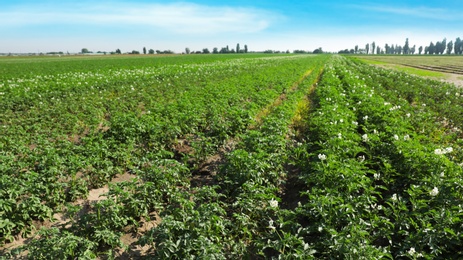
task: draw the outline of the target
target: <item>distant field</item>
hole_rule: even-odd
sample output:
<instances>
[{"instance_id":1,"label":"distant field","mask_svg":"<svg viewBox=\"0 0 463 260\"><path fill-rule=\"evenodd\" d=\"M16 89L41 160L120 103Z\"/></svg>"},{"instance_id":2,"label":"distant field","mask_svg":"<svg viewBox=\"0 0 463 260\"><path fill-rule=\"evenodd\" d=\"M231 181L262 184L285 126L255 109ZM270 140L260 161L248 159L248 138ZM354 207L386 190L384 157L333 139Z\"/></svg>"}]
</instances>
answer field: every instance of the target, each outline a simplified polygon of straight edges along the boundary
<instances>
[{"instance_id":1,"label":"distant field","mask_svg":"<svg viewBox=\"0 0 463 260\"><path fill-rule=\"evenodd\" d=\"M388 63L406 66L414 68L447 73L458 74L463 75L463 57L457 56L395 56L397 55L392 56L374 55L368 56L359 56L358 58L365 60Z\"/></svg>"}]
</instances>

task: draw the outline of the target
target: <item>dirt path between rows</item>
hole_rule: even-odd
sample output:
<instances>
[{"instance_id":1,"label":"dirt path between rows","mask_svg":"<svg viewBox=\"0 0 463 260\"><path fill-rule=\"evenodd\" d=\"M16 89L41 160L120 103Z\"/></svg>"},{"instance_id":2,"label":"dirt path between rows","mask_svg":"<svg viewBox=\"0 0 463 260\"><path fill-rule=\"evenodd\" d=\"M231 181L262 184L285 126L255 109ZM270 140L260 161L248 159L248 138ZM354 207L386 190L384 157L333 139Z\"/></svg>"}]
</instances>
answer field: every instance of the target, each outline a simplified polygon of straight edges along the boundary
<instances>
[{"instance_id":1,"label":"dirt path between rows","mask_svg":"<svg viewBox=\"0 0 463 260\"><path fill-rule=\"evenodd\" d=\"M158 225L160 221L160 217L156 212L152 212L148 220L143 219L140 221L140 225L135 232L127 232L121 237L121 241L128 246L128 250L115 250L119 258L134 259L143 255L151 248L148 246L141 246L136 244L137 241L143 233ZM24 237L20 234L16 236L14 241L5 244L0 247L0 254L8 252L14 249L25 245L35 237L38 230L43 227L47 228L56 227L62 227L66 224L68 229L70 225L69 222L71 218L62 213L55 213L53 216L54 220L38 221L34 221L35 230L28 236ZM91 208L94 203L107 199L107 198L104 194L109 193L109 185L107 184L103 186L103 187L89 190L89 193L86 199L79 199L71 204L82 207L81 211L78 213L79 215L86 214ZM127 181L131 181L137 176L127 173L116 175L110 182L114 184ZM17 257L17 259L27 259L27 252L24 252Z\"/></svg>"}]
</instances>

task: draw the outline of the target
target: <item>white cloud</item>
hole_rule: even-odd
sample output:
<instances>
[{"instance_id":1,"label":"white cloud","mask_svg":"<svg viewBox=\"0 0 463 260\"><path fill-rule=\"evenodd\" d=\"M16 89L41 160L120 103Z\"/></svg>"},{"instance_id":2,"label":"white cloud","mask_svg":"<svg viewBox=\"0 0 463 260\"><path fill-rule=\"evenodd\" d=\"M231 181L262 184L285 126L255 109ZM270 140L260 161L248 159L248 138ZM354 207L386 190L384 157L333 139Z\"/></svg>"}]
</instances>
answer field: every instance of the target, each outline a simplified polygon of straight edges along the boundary
<instances>
[{"instance_id":1,"label":"white cloud","mask_svg":"<svg viewBox=\"0 0 463 260\"><path fill-rule=\"evenodd\" d=\"M404 16L409 16L419 18L433 19L434 20L451 21L462 20L461 14L457 12L454 12L450 9L438 8L434 8L422 6L412 7L395 7L388 5L374 4L370 4L360 5L352 4L346 6L356 9L363 10L373 12Z\"/></svg>"},{"instance_id":2,"label":"white cloud","mask_svg":"<svg viewBox=\"0 0 463 260\"><path fill-rule=\"evenodd\" d=\"M125 25L143 25L183 34L208 34L229 32L252 33L265 30L274 22L282 16L262 9L219 6L209 6L183 2L184 3L160 4L142 4L130 5L126 4L100 5L84 4L45 6L28 6L6 11L0 11L0 23L4 27L55 24L74 24L110 26Z\"/></svg>"}]
</instances>

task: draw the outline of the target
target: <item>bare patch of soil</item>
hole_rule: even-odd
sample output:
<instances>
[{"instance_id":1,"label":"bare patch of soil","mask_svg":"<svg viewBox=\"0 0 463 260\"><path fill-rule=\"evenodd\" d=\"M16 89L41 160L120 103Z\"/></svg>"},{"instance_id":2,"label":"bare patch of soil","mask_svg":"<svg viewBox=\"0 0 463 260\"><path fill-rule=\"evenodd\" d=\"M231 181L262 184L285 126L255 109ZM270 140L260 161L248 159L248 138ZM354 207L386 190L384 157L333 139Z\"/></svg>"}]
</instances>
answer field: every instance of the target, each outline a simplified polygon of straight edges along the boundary
<instances>
[{"instance_id":1,"label":"bare patch of soil","mask_svg":"<svg viewBox=\"0 0 463 260\"><path fill-rule=\"evenodd\" d=\"M445 73L446 77L445 79L441 79L441 80L446 82L451 83L459 87L463 87L463 76L459 74L457 74Z\"/></svg>"},{"instance_id":2,"label":"bare patch of soil","mask_svg":"<svg viewBox=\"0 0 463 260\"><path fill-rule=\"evenodd\" d=\"M161 220L160 216L156 212L152 212L150 215L148 220L146 219L140 221L140 225L135 231L124 234L121 238L122 243L128 246L127 250L122 248L117 251L118 255L117 259L138 259L143 257L147 255L152 248L152 246L148 245L142 246L137 243L140 238L144 234L148 231L156 227L160 224Z\"/></svg>"},{"instance_id":3,"label":"bare patch of soil","mask_svg":"<svg viewBox=\"0 0 463 260\"><path fill-rule=\"evenodd\" d=\"M105 185L104 187L89 190L89 193L87 199L80 199L74 202L73 205L82 207L78 213L79 217L87 213L91 210L91 205L99 201L106 199L105 193L109 192L109 186ZM63 227L70 228L69 224L71 219L65 214L61 213L55 213L53 216L53 221L48 220L42 221L34 221L33 225L35 230L36 231L40 230L43 227L49 228L50 227ZM23 237L23 234L21 233L15 237L15 240L0 247L0 253L4 253L12 250L19 247L27 244L36 233L36 232L32 232L30 235ZM115 183L132 180L136 176L128 173L123 173L125 174L118 175L110 181L111 183ZM151 221L147 221L146 223L157 223L160 218L158 216Z\"/></svg>"},{"instance_id":4,"label":"bare patch of soil","mask_svg":"<svg viewBox=\"0 0 463 260\"><path fill-rule=\"evenodd\" d=\"M237 143L236 139L230 138L227 142L223 147L219 149L217 153L208 157L205 161L200 164L198 171L195 172L198 174L194 174L190 182L192 187L198 187L209 186L217 184L215 177L220 170L220 166L224 164L226 154L232 151L235 147Z\"/></svg>"}]
</instances>

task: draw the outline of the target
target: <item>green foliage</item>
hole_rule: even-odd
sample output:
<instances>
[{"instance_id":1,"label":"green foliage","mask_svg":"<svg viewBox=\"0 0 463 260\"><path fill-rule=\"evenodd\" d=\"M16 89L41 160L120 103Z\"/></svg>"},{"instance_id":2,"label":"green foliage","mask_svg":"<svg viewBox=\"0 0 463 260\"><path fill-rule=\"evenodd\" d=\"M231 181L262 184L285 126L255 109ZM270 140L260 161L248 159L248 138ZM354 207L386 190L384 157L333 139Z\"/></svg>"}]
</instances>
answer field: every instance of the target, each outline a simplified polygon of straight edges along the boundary
<instances>
[{"instance_id":1,"label":"green foliage","mask_svg":"<svg viewBox=\"0 0 463 260\"><path fill-rule=\"evenodd\" d=\"M69 60L67 72L52 62L40 68L30 63L32 75L4 74L1 88L0 145L0 233L1 243L8 243L18 235L34 235L24 247L4 254L13 257L22 252L32 259L78 259L130 257L135 244L127 245L122 242L121 235L130 233L141 238L135 243L148 247L146 258L193 259L197 258L226 259L378 259L457 258L463 255L461 250L463 149L462 132L461 91L453 86L394 71L374 68L358 61L337 56L311 55L257 56L249 55L187 55L154 59L117 57L104 60L85 60L89 66ZM57 212L64 216L58 226L34 232L34 227L43 221L52 219ZM92 188L109 188L98 200L84 201Z\"/></svg>"}]
</instances>

